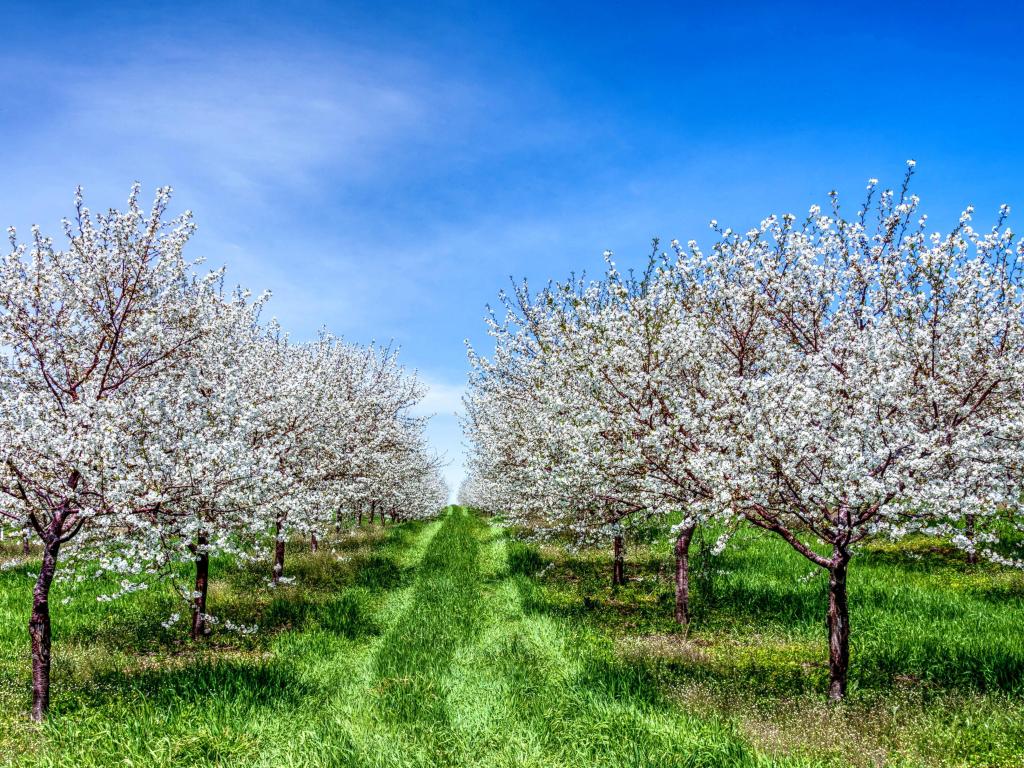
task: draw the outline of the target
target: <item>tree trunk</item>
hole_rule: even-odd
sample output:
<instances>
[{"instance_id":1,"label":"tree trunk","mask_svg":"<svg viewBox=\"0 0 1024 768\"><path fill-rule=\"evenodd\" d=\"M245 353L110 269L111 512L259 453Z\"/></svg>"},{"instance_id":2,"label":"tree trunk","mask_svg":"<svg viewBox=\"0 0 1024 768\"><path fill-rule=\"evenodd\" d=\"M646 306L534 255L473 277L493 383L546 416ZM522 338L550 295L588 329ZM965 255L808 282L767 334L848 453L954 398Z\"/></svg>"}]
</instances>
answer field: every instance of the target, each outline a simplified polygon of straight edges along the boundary
<instances>
[{"instance_id":1,"label":"tree trunk","mask_svg":"<svg viewBox=\"0 0 1024 768\"><path fill-rule=\"evenodd\" d=\"M689 603L689 548L697 525L691 525L681 529L674 547L675 559L675 607L674 618L681 625L688 626L690 620Z\"/></svg>"},{"instance_id":2,"label":"tree trunk","mask_svg":"<svg viewBox=\"0 0 1024 768\"><path fill-rule=\"evenodd\" d=\"M315 534L311 534L310 543L310 551L315 554L318 550L318 546L319 546L317 537Z\"/></svg>"},{"instance_id":3,"label":"tree trunk","mask_svg":"<svg viewBox=\"0 0 1024 768\"><path fill-rule=\"evenodd\" d=\"M61 528L58 520L57 525L51 526L55 531L47 530L48 536L44 542L42 563L33 592L33 604L28 626L31 642L33 701L31 717L39 723L45 718L49 705L50 691L51 643L51 622L48 601L51 586L56 570L57 559L61 542L60 538Z\"/></svg>"},{"instance_id":4,"label":"tree trunk","mask_svg":"<svg viewBox=\"0 0 1024 768\"><path fill-rule=\"evenodd\" d=\"M285 555L285 544L283 532L284 522L284 517L278 516L275 522L275 550L273 568L272 583L276 585L283 574Z\"/></svg>"},{"instance_id":5,"label":"tree trunk","mask_svg":"<svg viewBox=\"0 0 1024 768\"><path fill-rule=\"evenodd\" d=\"M623 538L622 534L616 534L613 540L613 563L612 586L617 587L625 584L624 565L625 551Z\"/></svg>"},{"instance_id":6,"label":"tree trunk","mask_svg":"<svg viewBox=\"0 0 1024 768\"><path fill-rule=\"evenodd\" d=\"M830 701L837 702L842 700L846 695L849 660L849 646L850 628L847 595L847 574L849 562L849 553L837 547L834 554L833 565L829 570L829 604L827 622L829 634L829 664L830 680L828 697Z\"/></svg>"},{"instance_id":7,"label":"tree trunk","mask_svg":"<svg viewBox=\"0 0 1024 768\"><path fill-rule=\"evenodd\" d=\"M968 514L966 518L965 533L966 537L971 543L970 549L967 554L967 563L973 565L978 563L978 556L975 547L975 528L976 520L974 514Z\"/></svg>"},{"instance_id":8,"label":"tree trunk","mask_svg":"<svg viewBox=\"0 0 1024 768\"><path fill-rule=\"evenodd\" d=\"M22 546L22 554L26 556L30 555L31 551L30 546L30 542L29 533L26 531L23 537Z\"/></svg>"},{"instance_id":9,"label":"tree trunk","mask_svg":"<svg viewBox=\"0 0 1024 768\"><path fill-rule=\"evenodd\" d=\"M197 543L193 546L192 550L195 555L195 582L192 605L192 622L191 637L193 641L209 634L209 628L206 620L209 571L209 555L206 547L209 538L205 532L200 532L197 537Z\"/></svg>"},{"instance_id":10,"label":"tree trunk","mask_svg":"<svg viewBox=\"0 0 1024 768\"><path fill-rule=\"evenodd\" d=\"M361 508L358 512L358 526L362 528L363 522L363 512Z\"/></svg>"}]
</instances>

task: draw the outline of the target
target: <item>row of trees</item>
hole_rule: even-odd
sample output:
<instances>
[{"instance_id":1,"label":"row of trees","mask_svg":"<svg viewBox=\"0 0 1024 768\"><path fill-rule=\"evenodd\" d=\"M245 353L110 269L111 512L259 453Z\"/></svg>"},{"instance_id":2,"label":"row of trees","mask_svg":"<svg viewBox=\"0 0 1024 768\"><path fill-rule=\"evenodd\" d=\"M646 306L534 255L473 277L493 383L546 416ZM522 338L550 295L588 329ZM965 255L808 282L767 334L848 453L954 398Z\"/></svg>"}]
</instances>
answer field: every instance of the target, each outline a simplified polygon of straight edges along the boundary
<instances>
[{"instance_id":1,"label":"row of trees","mask_svg":"<svg viewBox=\"0 0 1024 768\"><path fill-rule=\"evenodd\" d=\"M423 420L410 412L425 394L422 385L399 365L393 349L350 345L324 331L313 343L294 343L276 323L259 320L267 297L253 298L243 290L225 291L223 272L199 274L183 253L194 228L190 213L168 219L169 189L160 189L150 210L141 208L136 186L124 211L91 214L77 195L75 219L63 222L68 245L60 250L36 228L27 246L10 230L11 248L0 267L0 521L39 540L42 556L30 617L34 719L43 719L49 703L51 637L49 595L60 565L70 558L89 558L105 570L137 576L174 573L182 561L193 565L194 581L183 592L191 607L193 639L208 633L207 591L210 556L223 552L250 559L272 550L271 580L282 579L286 539L301 532L313 542L349 517L370 513L397 519L432 515L448 498L438 459L427 450Z\"/></svg>"},{"instance_id":2,"label":"row of trees","mask_svg":"<svg viewBox=\"0 0 1024 768\"><path fill-rule=\"evenodd\" d=\"M603 279L552 284L533 294L524 283L503 299L506 315L488 318L495 353L487 358L470 349L471 376L465 427L473 451L462 503L502 513L542 535L583 542L613 536L621 553L621 532L632 520L683 513L676 528L676 619L688 623L688 551L696 526L712 521L751 525L779 538L828 574L829 698L845 695L849 662L848 570L856 548L875 537L900 537L915 531L945 537L969 553L1012 563L997 542L1020 502L1024 444L1024 326L1020 247L1006 223L1006 207L991 230L975 230L969 208L949 233L931 232L910 189L912 162L901 189L880 191L872 179L863 206L847 219L834 192L827 214L815 205L804 219L772 216L747 233L712 226L719 239L709 251L673 242L670 254L654 251L643 275L621 275L610 258Z\"/></svg>"}]
</instances>

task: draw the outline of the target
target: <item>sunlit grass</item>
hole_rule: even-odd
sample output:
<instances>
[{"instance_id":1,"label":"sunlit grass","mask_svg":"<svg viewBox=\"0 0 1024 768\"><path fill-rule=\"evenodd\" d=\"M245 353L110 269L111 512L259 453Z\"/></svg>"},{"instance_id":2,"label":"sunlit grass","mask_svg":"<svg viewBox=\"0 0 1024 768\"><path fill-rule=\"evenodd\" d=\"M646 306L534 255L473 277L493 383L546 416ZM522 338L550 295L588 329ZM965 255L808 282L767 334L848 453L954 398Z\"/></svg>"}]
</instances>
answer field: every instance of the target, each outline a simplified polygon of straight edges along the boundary
<instances>
[{"instance_id":1,"label":"sunlit grass","mask_svg":"<svg viewBox=\"0 0 1024 768\"><path fill-rule=\"evenodd\" d=\"M157 585L111 604L95 601L111 584L88 582L55 590L54 716L42 727L30 724L26 626L33 562L0 572L0 764L107 766L615 766L1017 766L1024 760L1024 712L1020 639L1010 631L1024 622L1020 575L986 566L969 566L927 542L878 548L856 559L851 575L853 662L850 702L837 707L824 702L824 584L801 559L769 540L742 533L714 562L696 564L695 627L684 637L671 621L670 549L660 533L629 549L627 587L610 589L611 553L592 551L572 556L515 542L491 522L456 509L439 522L367 530L326 543L316 555L294 541L286 565L296 584L269 589L265 563L239 569L226 561L214 562L210 610L237 623L260 623L260 633L246 637L219 630L199 645L188 642L184 622L168 630L159 624L181 606L168 587Z\"/></svg>"}]
</instances>

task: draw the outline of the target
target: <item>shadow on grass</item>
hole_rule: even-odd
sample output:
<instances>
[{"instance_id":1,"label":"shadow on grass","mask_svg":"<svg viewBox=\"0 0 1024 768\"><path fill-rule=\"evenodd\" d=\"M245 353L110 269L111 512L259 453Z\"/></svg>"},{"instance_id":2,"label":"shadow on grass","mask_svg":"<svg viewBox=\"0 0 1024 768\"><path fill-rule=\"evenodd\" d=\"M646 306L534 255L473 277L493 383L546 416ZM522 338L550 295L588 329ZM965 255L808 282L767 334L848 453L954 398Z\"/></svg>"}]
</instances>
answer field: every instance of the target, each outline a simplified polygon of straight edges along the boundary
<instances>
[{"instance_id":1,"label":"shadow on grass","mask_svg":"<svg viewBox=\"0 0 1024 768\"><path fill-rule=\"evenodd\" d=\"M563 557L540 577L527 578L540 571L538 552L523 544L510 547L509 572L516 575L523 612L552 616L602 630L639 645L631 663L641 665L656 679L699 681L713 687L782 697L824 692L827 678L826 612L827 596L824 574L806 584L779 562L763 564L764 552L734 553L721 561L724 573L716 578L710 600L693 584L694 621L689 639L684 640L672 618L673 594L669 581L659 577L660 558L639 557L627 564L632 583L615 591L607 584L611 558ZM983 615L988 600L977 600L971 591L942 590L931 581L911 582L899 568L869 564L864 558L851 569L852 687L885 691L898 684L949 690L996 691L1015 694L1024 691L1024 641L1008 629L1022 608L1015 586L1008 587L1009 601ZM978 616L980 623L964 617Z\"/></svg>"},{"instance_id":2,"label":"shadow on grass","mask_svg":"<svg viewBox=\"0 0 1024 768\"><path fill-rule=\"evenodd\" d=\"M211 659L207 658L178 660L172 666L156 669L145 669L127 672L110 670L98 674L76 691L74 696L61 696L57 704L58 713L69 713L82 709L108 706L112 703L122 706L135 699L143 699L151 706L170 709L197 704L212 705L225 703L245 709L263 707L298 708L305 698L324 694L316 686L298 676L295 668L285 660L269 660L257 658Z\"/></svg>"},{"instance_id":3,"label":"shadow on grass","mask_svg":"<svg viewBox=\"0 0 1024 768\"><path fill-rule=\"evenodd\" d=\"M254 635L227 631L215 626L211 635L195 644L186 637L190 611L169 584L158 584L113 603L95 603L85 598L76 612L73 606L57 608L54 617L54 636L58 646L72 647L76 655L91 648L112 650L137 657L152 657L152 663L175 665L183 655L267 650L277 635L289 631L319 630L351 640L377 635L382 631L376 618L376 607L382 597L403 584L408 575L392 554L396 549L412 542L411 534L398 525L386 533L362 540L354 555L340 560L326 547L313 554L294 546L288 562L297 583L268 589L261 562L239 569L223 558L213 562L209 610L216 616L239 625L260 627ZM162 624L176 613L181 619L169 628ZM78 684L92 686L92 679Z\"/></svg>"},{"instance_id":4,"label":"shadow on grass","mask_svg":"<svg viewBox=\"0 0 1024 768\"><path fill-rule=\"evenodd\" d=\"M673 620L674 595L666 562L663 558L652 556L628 560L626 565L627 583L617 589L611 586L611 562L594 557L566 557L555 562L546 559L534 546L512 541L508 547L508 576L537 576L542 583L550 586L550 594L544 600L543 611L551 615L582 621L612 631L672 632L678 627ZM692 607L699 617L704 607L699 589L695 584L691 592ZM528 610L535 609L527 602L523 605Z\"/></svg>"},{"instance_id":5,"label":"shadow on grass","mask_svg":"<svg viewBox=\"0 0 1024 768\"><path fill-rule=\"evenodd\" d=\"M749 766L761 764L733 726L712 716L695 716L681 710L667 692L665 670L654 663L620 654L604 634L593 632L587 625L556 612L555 635L516 631L506 635L488 658L501 677L507 714L532 733L532 737L547 756L556 761L572 754L572 764L651 766ZM525 575L510 576L525 615L545 613L542 588Z\"/></svg>"}]
</instances>

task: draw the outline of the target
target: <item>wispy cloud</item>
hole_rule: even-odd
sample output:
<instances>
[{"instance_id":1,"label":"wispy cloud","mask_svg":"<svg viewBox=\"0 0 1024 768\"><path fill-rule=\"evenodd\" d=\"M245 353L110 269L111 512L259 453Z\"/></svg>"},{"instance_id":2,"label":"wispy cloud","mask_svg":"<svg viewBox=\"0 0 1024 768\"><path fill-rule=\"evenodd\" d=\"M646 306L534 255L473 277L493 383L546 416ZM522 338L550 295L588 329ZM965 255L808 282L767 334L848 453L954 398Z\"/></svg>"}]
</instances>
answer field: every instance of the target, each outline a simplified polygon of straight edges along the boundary
<instances>
[{"instance_id":1,"label":"wispy cloud","mask_svg":"<svg viewBox=\"0 0 1024 768\"><path fill-rule=\"evenodd\" d=\"M221 185L242 189L263 184L308 184L324 166L359 174L372 170L377 154L413 131L420 130L440 101L452 96L451 90L422 72L357 55L275 56L273 52L233 50L228 54L193 54L146 62L107 75L100 81L63 78L68 117L81 135L102 134L106 143L115 138L129 152L139 145L190 156L189 169L201 172Z\"/></svg>"},{"instance_id":2,"label":"wispy cloud","mask_svg":"<svg viewBox=\"0 0 1024 768\"><path fill-rule=\"evenodd\" d=\"M453 417L463 412L462 398L465 392L465 385L448 383L421 374L420 379L428 388L424 399L420 402L415 410L416 414L428 416L436 414L440 416Z\"/></svg>"}]
</instances>

